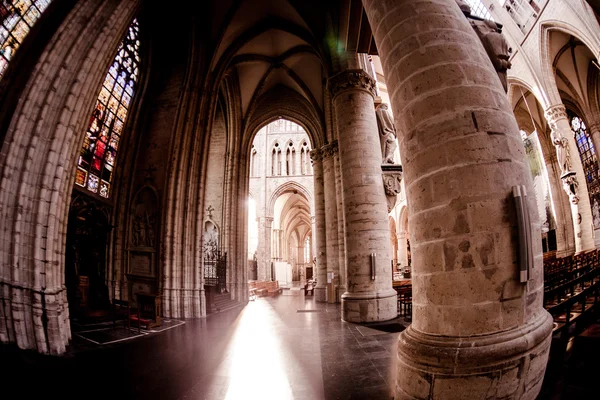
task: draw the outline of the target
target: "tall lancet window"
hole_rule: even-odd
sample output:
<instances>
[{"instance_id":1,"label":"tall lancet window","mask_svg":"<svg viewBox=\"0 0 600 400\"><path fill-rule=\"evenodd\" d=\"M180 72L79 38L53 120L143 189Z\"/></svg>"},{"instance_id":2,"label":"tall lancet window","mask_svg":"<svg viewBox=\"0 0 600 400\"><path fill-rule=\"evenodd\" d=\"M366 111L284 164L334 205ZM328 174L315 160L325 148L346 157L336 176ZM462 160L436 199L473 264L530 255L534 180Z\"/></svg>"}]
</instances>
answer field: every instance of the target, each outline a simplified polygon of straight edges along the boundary
<instances>
[{"instance_id":1,"label":"tall lancet window","mask_svg":"<svg viewBox=\"0 0 600 400\"><path fill-rule=\"evenodd\" d=\"M255 177L259 175L257 171L258 170L257 161L257 151L254 145L252 147L251 156L250 175L251 177Z\"/></svg>"},{"instance_id":2,"label":"tall lancet window","mask_svg":"<svg viewBox=\"0 0 600 400\"><path fill-rule=\"evenodd\" d=\"M0 77L3 75L8 65L14 54L40 16L51 2L51 0L39 0L35 1L27 0L2 0L0 3Z\"/></svg>"},{"instance_id":3,"label":"tall lancet window","mask_svg":"<svg viewBox=\"0 0 600 400\"><path fill-rule=\"evenodd\" d=\"M278 175L282 175L283 168L282 157L282 152L279 143L275 142L273 146L272 152L271 169L271 175L274 176Z\"/></svg>"},{"instance_id":4,"label":"tall lancet window","mask_svg":"<svg viewBox=\"0 0 600 400\"><path fill-rule=\"evenodd\" d=\"M295 158L293 154L294 149L293 147L293 143L289 141L288 147L286 151L286 162L285 175L293 175L295 174L294 167L294 160Z\"/></svg>"},{"instance_id":5,"label":"tall lancet window","mask_svg":"<svg viewBox=\"0 0 600 400\"><path fill-rule=\"evenodd\" d=\"M310 167L311 169L310 149L306 141L305 140L302 144L301 153L301 160L300 158L301 166L301 174L304 175L309 175L311 174Z\"/></svg>"},{"instance_id":6,"label":"tall lancet window","mask_svg":"<svg viewBox=\"0 0 600 400\"><path fill-rule=\"evenodd\" d=\"M277 149L276 147L277 155L276 153L277 171L277 175L282 175L283 165L282 158L282 154L281 147L280 149L277 143L276 145Z\"/></svg>"},{"instance_id":7,"label":"tall lancet window","mask_svg":"<svg viewBox=\"0 0 600 400\"><path fill-rule=\"evenodd\" d=\"M589 194L593 217L593 223L595 228L600 228L600 180L598 163L598 159L595 147L592 141L585 123L579 116L569 113L572 128L575 134L575 138L583 167L586 182Z\"/></svg>"},{"instance_id":8,"label":"tall lancet window","mask_svg":"<svg viewBox=\"0 0 600 400\"><path fill-rule=\"evenodd\" d=\"M78 161L75 184L105 198L110 196L120 142L123 129L131 102L137 85L140 58L139 25L135 19L128 29L126 36L120 44L115 58L104 81L88 126Z\"/></svg>"}]
</instances>

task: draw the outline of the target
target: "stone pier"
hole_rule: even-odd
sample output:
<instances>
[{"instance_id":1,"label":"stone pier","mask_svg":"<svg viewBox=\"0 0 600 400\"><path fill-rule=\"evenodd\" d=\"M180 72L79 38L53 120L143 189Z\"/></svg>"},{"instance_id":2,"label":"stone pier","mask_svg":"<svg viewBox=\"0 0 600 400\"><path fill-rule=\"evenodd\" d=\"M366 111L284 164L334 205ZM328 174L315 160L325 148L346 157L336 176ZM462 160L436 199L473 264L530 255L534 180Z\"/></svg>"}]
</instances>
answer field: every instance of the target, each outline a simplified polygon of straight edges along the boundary
<instances>
[{"instance_id":1,"label":"stone pier","mask_svg":"<svg viewBox=\"0 0 600 400\"><path fill-rule=\"evenodd\" d=\"M390 259L391 252L389 240L388 217L381 167L381 151L374 106L374 92L375 82L363 69L344 70L329 79L328 86L331 93L337 117L339 155L342 171L342 184L345 221L346 266L347 270L347 290L342 296L342 318L346 321L359 323L389 320L396 317L397 313L396 293L392 286Z\"/></svg>"},{"instance_id":2,"label":"stone pier","mask_svg":"<svg viewBox=\"0 0 600 400\"><path fill-rule=\"evenodd\" d=\"M316 301L322 302L326 301L327 260L326 222L325 209L325 200L322 156L322 152L319 148L311 151L310 155L312 160L314 181L314 199L315 225L313 238L315 242L316 271L312 272L317 279L317 285L314 290Z\"/></svg>"},{"instance_id":3,"label":"stone pier","mask_svg":"<svg viewBox=\"0 0 600 400\"><path fill-rule=\"evenodd\" d=\"M533 193L533 184L518 127L503 88L483 46L454 0L363 0L383 65L399 136L408 206L413 266L413 323L399 336L396 399L535 399L540 390L548 357L553 318L543 309L543 269L540 240L533 240L534 260L528 282L519 282L517 219L512 193L513 186L524 185L528 193ZM532 224L532 237L538 238L540 234L537 224ZM528 196L529 209L534 209L534 196Z\"/></svg>"},{"instance_id":4,"label":"stone pier","mask_svg":"<svg viewBox=\"0 0 600 400\"><path fill-rule=\"evenodd\" d=\"M322 147L322 161L325 203L326 237L327 269L327 273L334 273L334 284L337 292L339 288L340 277L339 258L338 225L335 170L334 161L334 156L337 151L337 142L334 144L329 144ZM338 301L337 295L332 298L327 298L327 302L334 303Z\"/></svg>"}]
</instances>

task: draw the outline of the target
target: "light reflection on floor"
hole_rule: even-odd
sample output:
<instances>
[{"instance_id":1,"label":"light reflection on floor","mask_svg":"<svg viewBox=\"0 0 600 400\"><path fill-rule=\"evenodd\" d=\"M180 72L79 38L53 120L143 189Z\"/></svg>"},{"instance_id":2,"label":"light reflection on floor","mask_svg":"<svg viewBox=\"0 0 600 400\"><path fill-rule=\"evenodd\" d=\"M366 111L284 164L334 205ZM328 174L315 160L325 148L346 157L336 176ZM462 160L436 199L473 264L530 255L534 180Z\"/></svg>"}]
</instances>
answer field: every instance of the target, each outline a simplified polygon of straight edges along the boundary
<instances>
[{"instance_id":1,"label":"light reflection on floor","mask_svg":"<svg viewBox=\"0 0 600 400\"><path fill-rule=\"evenodd\" d=\"M240 399L275 399L280 400L304 398L309 399L324 399L318 340L303 340L294 335L294 340L286 340L285 332L289 328L269 302L259 299L259 301L251 302L242 312L235 323L235 330L225 351L225 357L213 375L220 378L206 383L219 385L222 389L226 386L225 399L231 400ZM294 329L311 328L313 317L307 316L294 323ZM317 334L312 326L312 335ZM290 312L297 312L294 307Z\"/></svg>"}]
</instances>

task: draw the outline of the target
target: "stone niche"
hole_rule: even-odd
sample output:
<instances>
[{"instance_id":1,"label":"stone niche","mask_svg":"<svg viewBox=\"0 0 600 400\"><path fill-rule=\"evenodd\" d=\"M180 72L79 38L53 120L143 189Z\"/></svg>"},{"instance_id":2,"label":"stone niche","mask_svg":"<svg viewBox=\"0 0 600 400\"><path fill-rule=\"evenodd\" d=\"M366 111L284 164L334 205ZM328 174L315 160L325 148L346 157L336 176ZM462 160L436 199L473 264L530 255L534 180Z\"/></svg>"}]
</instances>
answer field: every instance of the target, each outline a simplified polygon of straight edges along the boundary
<instances>
[{"instance_id":1,"label":"stone niche","mask_svg":"<svg viewBox=\"0 0 600 400\"><path fill-rule=\"evenodd\" d=\"M134 305L136 300L135 294L140 292L153 294L157 294L159 276L157 266L157 245L159 217L159 204L156 190L152 186L146 185L139 190L134 197L130 210L128 242L127 257L127 264L128 298Z\"/></svg>"}]
</instances>

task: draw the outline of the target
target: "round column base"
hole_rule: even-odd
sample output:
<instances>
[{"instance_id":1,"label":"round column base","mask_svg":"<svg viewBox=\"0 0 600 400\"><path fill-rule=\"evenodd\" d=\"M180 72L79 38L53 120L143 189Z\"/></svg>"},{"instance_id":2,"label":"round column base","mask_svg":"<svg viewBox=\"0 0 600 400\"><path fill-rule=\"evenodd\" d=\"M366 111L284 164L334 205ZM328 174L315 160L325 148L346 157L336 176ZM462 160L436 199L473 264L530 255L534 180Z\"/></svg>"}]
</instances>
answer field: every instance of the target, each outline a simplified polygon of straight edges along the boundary
<instances>
[{"instance_id":1,"label":"round column base","mask_svg":"<svg viewBox=\"0 0 600 400\"><path fill-rule=\"evenodd\" d=\"M319 302L327 302L326 295L326 287L320 287L318 286L314 288L314 296L316 301Z\"/></svg>"},{"instance_id":2,"label":"round column base","mask_svg":"<svg viewBox=\"0 0 600 400\"><path fill-rule=\"evenodd\" d=\"M390 320L397 317L397 294L395 290L391 289L390 290L381 292L374 292L358 293L346 292L341 297L342 319L347 322L358 323L378 322Z\"/></svg>"},{"instance_id":3,"label":"round column base","mask_svg":"<svg viewBox=\"0 0 600 400\"><path fill-rule=\"evenodd\" d=\"M504 399L535 399L540 391L548 358L552 331L552 317L544 310L537 319L519 328L494 334L469 337L453 337L429 335L416 331L410 326L400 334L398 341L398 367L395 399L481 399L485 398Z\"/></svg>"}]
</instances>

